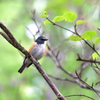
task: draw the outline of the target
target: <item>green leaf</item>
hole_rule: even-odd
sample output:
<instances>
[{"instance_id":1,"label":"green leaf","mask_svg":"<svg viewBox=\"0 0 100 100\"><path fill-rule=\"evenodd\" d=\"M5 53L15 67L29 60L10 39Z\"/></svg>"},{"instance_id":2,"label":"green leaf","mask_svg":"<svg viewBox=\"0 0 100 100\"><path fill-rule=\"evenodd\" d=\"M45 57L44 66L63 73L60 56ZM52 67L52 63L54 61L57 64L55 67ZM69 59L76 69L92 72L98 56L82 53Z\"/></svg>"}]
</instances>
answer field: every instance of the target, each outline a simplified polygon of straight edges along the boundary
<instances>
[{"instance_id":1,"label":"green leaf","mask_svg":"<svg viewBox=\"0 0 100 100\"><path fill-rule=\"evenodd\" d=\"M78 20L76 23L76 25L82 24L87 22L89 21L83 20Z\"/></svg>"},{"instance_id":2,"label":"green leaf","mask_svg":"<svg viewBox=\"0 0 100 100\"><path fill-rule=\"evenodd\" d=\"M99 43L100 41L100 37L98 37L95 39L95 43Z\"/></svg>"},{"instance_id":3,"label":"green leaf","mask_svg":"<svg viewBox=\"0 0 100 100\"><path fill-rule=\"evenodd\" d=\"M96 31L90 30L91 31L87 31L82 34L81 37L88 40L92 40L93 37L97 34Z\"/></svg>"},{"instance_id":4,"label":"green leaf","mask_svg":"<svg viewBox=\"0 0 100 100\"><path fill-rule=\"evenodd\" d=\"M40 14L37 16L42 17L47 17L47 12L45 11L44 10L43 14Z\"/></svg>"},{"instance_id":5,"label":"green leaf","mask_svg":"<svg viewBox=\"0 0 100 100\"><path fill-rule=\"evenodd\" d=\"M45 26L47 24L51 22L47 20L46 20L42 22L44 23Z\"/></svg>"},{"instance_id":6,"label":"green leaf","mask_svg":"<svg viewBox=\"0 0 100 100\"><path fill-rule=\"evenodd\" d=\"M63 14L65 21L74 22L76 20L77 16L77 14L73 12L66 12L65 14L64 12L64 16Z\"/></svg>"},{"instance_id":7,"label":"green leaf","mask_svg":"<svg viewBox=\"0 0 100 100\"><path fill-rule=\"evenodd\" d=\"M93 53L92 56L93 59L100 58L97 53ZM99 53L100 55L100 52Z\"/></svg>"},{"instance_id":8,"label":"green leaf","mask_svg":"<svg viewBox=\"0 0 100 100\"><path fill-rule=\"evenodd\" d=\"M45 11L42 13L46 16L47 16L47 12Z\"/></svg>"},{"instance_id":9,"label":"green leaf","mask_svg":"<svg viewBox=\"0 0 100 100\"><path fill-rule=\"evenodd\" d=\"M68 38L72 41L78 41L82 40L79 36L75 35L72 35Z\"/></svg>"},{"instance_id":10,"label":"green leaf","mask_svg":"<svg viewBox=\"0 0 100 100\"><path fill-rule=\"evenodd\" d=\"M40 17L45 17L45 15L41 14L37 15Z\"/></svg>"},{"instance_id":11,"label":"green leaf","mask_svg":"<svg viewBox=\"0 0 100 100\"><path fill-rule=\"evenodd\" d=\"M64 17L62 16L57 16L52 20L55 22L64 20Z\"/></svg>"}]
</instances>

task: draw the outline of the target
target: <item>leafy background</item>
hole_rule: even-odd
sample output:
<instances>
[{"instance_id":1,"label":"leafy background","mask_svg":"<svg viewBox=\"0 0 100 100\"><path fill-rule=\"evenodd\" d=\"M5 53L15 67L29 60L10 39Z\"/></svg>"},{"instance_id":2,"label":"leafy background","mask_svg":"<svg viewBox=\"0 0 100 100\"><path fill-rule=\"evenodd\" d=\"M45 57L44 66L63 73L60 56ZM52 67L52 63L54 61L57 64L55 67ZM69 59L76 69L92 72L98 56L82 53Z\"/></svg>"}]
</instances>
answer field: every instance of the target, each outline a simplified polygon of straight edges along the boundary
<instances>
[{"instance_id":1,"label":"leafy background","mask_svg":"<svg viewBox=\"0 0 100 100\"><path fill-rule=\"evenodd\" d=\"M36 14L36 19L38 23L42 28L41 29L42 32L45 31L45 36L47 36L47 38L49 33L49 42L50 42L52 47L55 47L59 42L59 38L57 33L59 33L61 37L61 38L66 37L67 38L72 35L71 33L56 27L51 24L44 25L43 22L45 20L44 18L40 18L38 15L43 13L44 10L47 11L50 18L51 19L58 15L62 15L64 12L71 11L75 12L80 20L85 19L83 20L88 20L88 23L80 25L78 28L78 32L81 34L88 30L94 30L98 33L97 36L99 36L99 31L96 29L100 27L99 23L100 19L99 11L100 1L98 0L86 0L0 0L0 21L3 22L12 33L17 40L28 50L28 49L30 45L33 41L32 36L28 34L29 32L26 27L28 27L32 32L34 35L36 32L36 28L34 24L34 22L31 18L32 16L32 12L35 8ZM23 57L20 52L13 47L0 35L0 100L34 100L32 99L39 100L54 100L54 98L56 98L54 94L47 84L35 68L35 67L32 66L24 71L21 75L17 72L21 65L23 60ZM73 73L81 66L81 62L76 61L77 57L77 53L81 54L82 56L88 59L92 51L89 47L84 44L82 44L79 42L73 42L69 40L65 42L65 44L60 48L58 49L63 50L66 48L66 55L62 58L60 58L65 60L61 63L63 63L63 67L67 70ZM52 78L53 81L64 96L72 94L79 94L81 93L92 97L96 99L98 99L97 95L92 91L85 89L83 89L77 85L69 82L57 81L53 79ZM42 63L41 64L44 70L49 74L54 74L54 76L58 76L64 78L69 78L69 76L65 74L58 69L55 64L51 59L50 57L46 56L38 62ZM82 78L85 79L86 77L88 78L87 82L91 85L92 82L95 82L100 78L90 66L89 66L84 70ZM73 26L71 23L65 22L61 21L63 22L57 22L61 25L68 28L73 30ZM84 97L71 97L66 99L71 100L90 100ZM99 45L96 46L99 48Z\"/></svg>"}]
</instances>

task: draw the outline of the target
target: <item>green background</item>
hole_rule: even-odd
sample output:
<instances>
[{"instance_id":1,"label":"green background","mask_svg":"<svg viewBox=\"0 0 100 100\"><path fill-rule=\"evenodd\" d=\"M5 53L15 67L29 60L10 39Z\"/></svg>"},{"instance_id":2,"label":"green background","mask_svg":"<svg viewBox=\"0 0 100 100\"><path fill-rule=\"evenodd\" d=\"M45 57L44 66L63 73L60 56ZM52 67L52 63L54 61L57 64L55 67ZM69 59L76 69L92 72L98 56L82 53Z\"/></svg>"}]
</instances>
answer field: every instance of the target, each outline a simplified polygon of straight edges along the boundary
<instances>
[{"instance_id":1,"label":"green background","mask_svg":"<svg viewBox=\"0 0 100 100\"><path fill-rule=\"evenodd\" d=\"M80 34L86 31L87 30L93 30L97 31L99 37L99 31L96 29L100 27L100 25L99 20L100 22L99 8L100 4L99 0L87 0L0 0L0 22L1 22L7 26L7 27L11 32L17 40L23 46L28 50L29 47L34 40L32 38L28 38L26 34L27 27L32 24L34 24L34 22L31 17L32 17L32 12L35 8L36 14L36 20L41 27L40 30L45 33L43 34L47 37L49 37L49 42L47 42L51 44L51 47L56 47L59 43L60 39L67 38L72 34L60 28L56 27L51 24L43 25L43 20L44 22L45 18L41 18L37 15L43 13L43 11L47 11L50 18L51 19L58 15L62 15L64 12L69 11L75 12L78 16L77 20L78 19L81 19L88 20L88 23L84 25L85 24L78 26L78 30ZM13 47L0 35L0 100L54 100L56 97L48 85L42 77L35 68L36 67L32 66L27 69L21 74L18 73L18 70L22 64L23 60L23 56L18 50ZM63 43L63 44L58 50L60 50L62 55L60 59L62 64L64 68L72 73L76 73L74 71L79 69L82 63L83 62L80 62L76 61L77 57L77 53L83 56L83 52L85 58L89 58L90 54L92 51L89 47L84 44L81 44L81 42L73 42L69 40ZM52 79L52 80L64 96L68 95L77 94L82 94L87 95L94 98L98 100L98 96L92 91L87 89L82 88L76 84L65 81L59 81ZM44 70L49 74L62 78L70 78L70 77L59 69L58 69L56 65L49 56L45 56L39 61ZM89 66L83 71L82 76L83 79L88 78L87 83L91 85L93 81L94 82L97 82L100 78L95 72L91 66ZM57 23L69 29L73 30L73 25L70 23L66 22L61 22ZM69 100L90 100L90 99L83 97L70 97L66 99ZM33 26L32 33L34 34L37 32L34 32L35 28ZM100 86L95 87L99 89L100 89ZM56 54L57 50L54 51ZM65 52L65 54L62 53Z\"/></svg>"}]
</instances>

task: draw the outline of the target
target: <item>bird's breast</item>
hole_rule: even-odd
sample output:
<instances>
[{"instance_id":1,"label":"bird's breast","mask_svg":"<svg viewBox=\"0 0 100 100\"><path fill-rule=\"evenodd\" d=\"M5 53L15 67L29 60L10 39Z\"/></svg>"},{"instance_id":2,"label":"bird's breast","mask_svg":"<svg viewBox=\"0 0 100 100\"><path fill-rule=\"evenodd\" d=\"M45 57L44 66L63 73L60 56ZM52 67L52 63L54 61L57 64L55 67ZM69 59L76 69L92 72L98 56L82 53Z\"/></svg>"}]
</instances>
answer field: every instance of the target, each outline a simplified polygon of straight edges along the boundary
<instances>
[{"instance_id":1,"label":"bird's breast","mask_svg":"<svg viewBox=\"0 0 100 100\"><path fill-rule=\"evenodd\" d=\"M39 45L36 45L32 48L30 52L35 59L38 60L44 55L45 51L45 45L41 44L37 44Z\"/></svg>"}]
</instances>

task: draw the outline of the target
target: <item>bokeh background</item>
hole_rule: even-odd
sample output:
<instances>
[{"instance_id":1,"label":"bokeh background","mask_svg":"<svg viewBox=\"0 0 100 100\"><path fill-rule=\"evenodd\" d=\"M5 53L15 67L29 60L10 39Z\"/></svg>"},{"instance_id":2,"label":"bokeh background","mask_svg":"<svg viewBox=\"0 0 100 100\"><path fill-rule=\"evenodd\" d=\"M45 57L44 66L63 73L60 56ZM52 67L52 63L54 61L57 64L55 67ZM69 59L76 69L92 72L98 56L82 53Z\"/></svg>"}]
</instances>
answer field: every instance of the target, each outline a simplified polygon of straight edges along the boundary
<instances>
[{"instance_id":1,"label":"bokeh background","mask_svg":"<svg viewBox=\"0 0 100 100\"><path fill-rule=\"evenodd\" d=\"M76 13L78 16L77 20L78 19L88 20L88 23L79 26L77 31L81 34L87 30L93 30L97 31L99 37L99 30L96 29L100 27L100 1L98 0L0 0L0 22L4 23L14 36L17 40L20 43L28 50L29 47L34 40L32 34L36 34L37 30L37 28L33 20L32 19L33 13L32 13L35 9L35 20L37 21L38 25L40 28L40 32L36 37L40 35L42 33L49 39L48 43L51 47L55 47L59 44L59 40L61 39L68 38L73 33L70 33L60 28L56 27L51 24L44 25L43 22L46 18L40 18L38 15L43 13L43 11L47 11L50 19L52 20L55 16L60 15L67 11L71 11ZM23 60L23 56L18 50L13 47L0 35L0 100L53 100L56 98L54 94L45 81L35 68L36 67L32 66L31 67L27 69L21 74L18 73L18 70L22 64ZM76 61L77 57L77 53L81 55L85 58L89 58L92 51L88 46L79 42L73 42L69 40L64 42L63 46L57 49L60 50L62 55L60 59L62 64L64 68L72 73L76 73L74 71L79 69L82 63L83 62L80 62ZM98 100L98 96L92 91L87 89L83 89L79 86L73 83L72 83L65 81L59 81L52 79L52 80L64 96L74 94L79 94L81 93L89 96L94 98ZM49 56L45 56L39 61L44 70L49 74L62 78L69 78L69 76L58 69L56 65ZM88 66L84 71L82 77L83 79L88 78L87 82L88 82L91 86L92 82L96 82L100 78L91 67L92 66ZM61 22L57 23L69 29L73 30L73 26L71 23L63 22ZM90 99L83 97L69 97L71 98L67 98L67 100L90 100ZM100 86L96 88L100 89Z\"/></svg>"}]
</instances>

